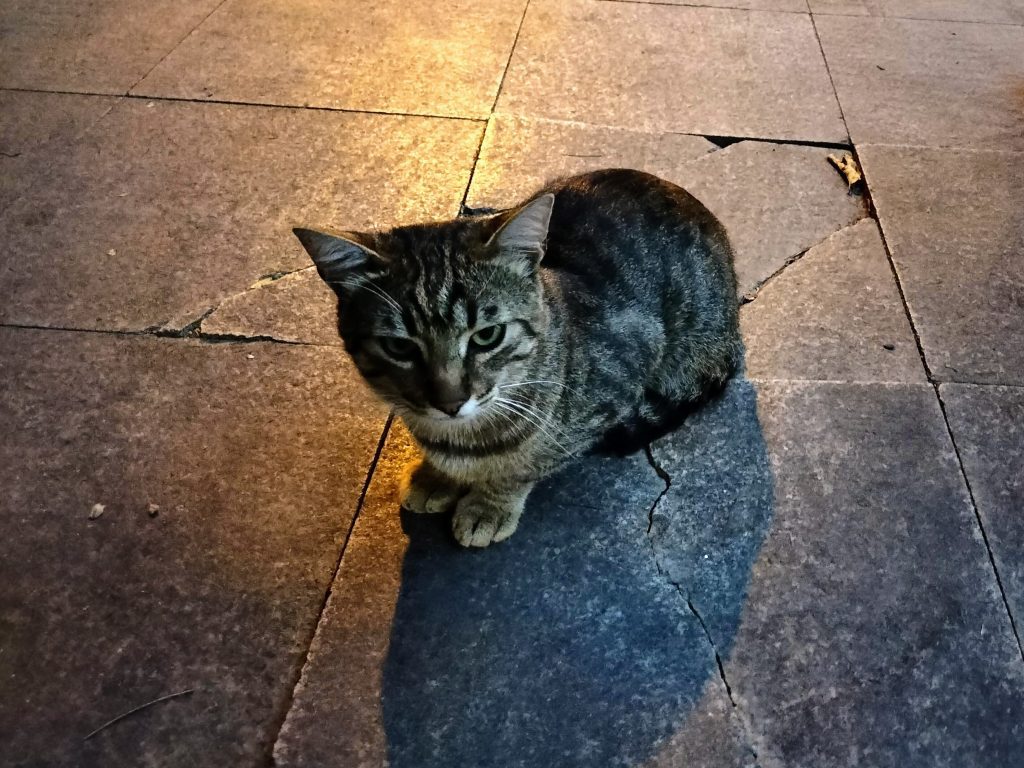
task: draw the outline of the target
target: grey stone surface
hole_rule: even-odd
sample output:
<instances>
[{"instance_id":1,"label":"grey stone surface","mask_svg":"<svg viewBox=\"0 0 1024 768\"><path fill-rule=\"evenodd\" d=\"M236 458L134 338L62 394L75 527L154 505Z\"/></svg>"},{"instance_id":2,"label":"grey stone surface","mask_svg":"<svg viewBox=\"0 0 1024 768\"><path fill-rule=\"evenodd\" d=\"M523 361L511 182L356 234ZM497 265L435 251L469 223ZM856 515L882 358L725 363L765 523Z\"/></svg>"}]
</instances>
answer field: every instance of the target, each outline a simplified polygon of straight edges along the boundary
<instances>
[{"instance_id":1,"label":"grey stone surface","mask_svg":"<svg viewBox=\"0 0 1024 768\"><path fill-rule=\"evenodd\" d=\"M279 0L229 0L134 89L138 93L169 96L451 116L486 117L490 112L525 6L525 0L452 0L440 6L429 0L387 0L339 5L331 0L302 0L282 6Z\"/></svg>"},{"instance_id":2,"label":"grey stone surface","mask_svg":"<svg viewBox=\"0 0 1024 768\"><path fill-rule=\"evenodd\" d=\"M741 294L750 291L803 251L840 229L854 223L867 214L862 197L847 194L847 184L826 160L830 150L820 148L747 141L734 144L684 166L670 179L687 189L705 204L726 226L736 253L736 268Z\"/></svg>"},{"instance_id":3,"label":"grey stone surface","mask_svg":"<svg viewBox=\"0 0 1024 768\"><path fill-rule=\"evenodd\" d=\"M814 247L760 290L755 300L740 308L741 329L746 347L746 374L756 379L809 379L855 381L925 381L926 375L875 221L867 218Z\"/></svg>"},{"instance_id":4,"label":"grey stone surface","mask_svg":"<svg viewBox=\"0 0 1024 768\"><path fill-rule=\"evenodd\" d=\"M868 146L859 149L886 240L890 246L929 366L937 379L949 381L1024 384L1024 295L1020 289L1024 276L1024 216L1024 153L945 151L917 148L892 148Z\"/></svg>"},{"instance_id":5,"label":"grey stone surface","mask_svg":"<svg viewBox=\"0 0 1024 768\"><path fill-rule=\"evenodd\" d=\"M0 90L0 114L4 115L0 127L0 211L37 182L47 168L61 162L70 151L70 145L117 103L114 98L58 94L21 92Z\"/></svg>"},{"instance_id":6,"label":"grey stone surface","mask_svg":"<svg viewBox=\"0 0 1024 768\"><path fill-rule=\"evenodd\" d=\"M758 758L767 765L869 765L875 768L907 768L1016 766L1024 760L1024 663L1014 640L933 390L925 385L769 384L758 386L758 414L774 477L774 507L769 531L753 567L725 669L736 703L756 731ZM662 455L661 462L684 498L701 499L686 484L692 476ZM694 527L671 520L660 547L689 547L687 532ZM688 575L670 563L670 574Z\"/></svg>"},{"instance_id":7,"label":"grey stone surface","mask_svg":"<svg viewBox=\"0 0 1024 768\"><path fill-rule=\"evenodd\" d=\"M647 512L664 485L644 459L587 459L535 490L517 534L503 544L474 553L456 546L448 517L398 514L396 485L401 466L413 455L406 436L395 429L383 455L345 556L274 755L278 766L502 766L656 766L686 755L698 766L746 766L750 761L703 630L675 589L657 571L646 535Z\"/></svg>"},{"instance_id":8,"label":"grey stone surface","mask_svg":"<svg viewBox=\"0 0 1024 768\"><path fill-rule=\"evenodd\" d=\"M1024 5L1018 0L807 0L810 10L816 14L830 14L924 19L1019 24L1024 23Z\"/></svg>"},{"instance_id":9,"label":"grey stone surface","mask_svg":"<svg viewBox=\"0 0 1024 768\"><path fill-rule=\"evenodd\" d=\"M808 15L696 7L579 0L532 0L497 103L500 111L533 116L653 130L666 130L697 134L834 141L845 141L846 133L811 21Z\"/></svg>"},{"instance_id":10,"label":"grey stone surface","mask_svg":"<svg viewBox=\"0 0 1024 768\"><path fill-rule=\"evenodd\" d=\"M48 171L29 194L7 208L0 218L0 229L10 255L0 266L0 321L52 326L133 330L162 325L180 327L266 274L307 266L308 258L289 230L296 225L371 227L456 214L483 128L470 122L297 110L130 100L121 103L78 143L66 161Z\"/></svg>"},{"instance_id":11,"label":"grey stone surface","mask_svg":"<svg viewBox=\"0 0 1024 768\"><path fill-rule=\"evenodd\" d=\"M716 146L702 137L664 132L643 132L620 128L606 128L575 123L525 118L509 115L496 115L488 124L467 201L471 207L502 207L514 205L554 178L610 167L627 167L646 171L665 178L672 178L683 164L716 150Z\"/></svg>"},{"instance_id":12,"label":"grey stone surface","mask_svg":"<svg viewBox=\"0 0 1024 768\"><path fill-rule=\"evenodd\" d=\"M0 329L0 436L0 533L4 554L0 561L0 728L4 766L94 767L123 766L263 766L304 655L386 416L370 398L339 350L252 344L230 346L92 334ZM194 694L148 708L83 742L85 735L114 717L160 696L192 687ZM105 505L102 517L88 517L95 503Z\"/></svg>"},{"instance_id":13,"label":"grey stone surface","mask_svg":"<svg viewBox=\"0 0 1024 768\"><path fill-rule=\"evenodd\" d=\"M271 281L259 281L247 291L225 299L200 325L202 334L223 337L269 337L276 340L328 345L341 345L337 330L336 295L323 281L312 266Z\"/></svg>"},{"instance_id":14,"label":"grey stone surface","mask_svg":"<svg viewBox=\"0 0 1024 768\"><path fill-rule=\"evenodd\" d=\"M858 143L912 144L929 146L1024 150L1024 55L1024 26L859 17L818 16L815 23L853 142Z\"/></svg>"},{"instance_id":15,"label":"grey stone surface","mask_svg":"<svg viewBox=\"0 0 1024 768\"><path fill-rule=\"evenodd\" d=\"M804 13L808 11L806 0L699 0L658 0L659 3L670 5L680 5L714 7L737 9ZM649 0L611 0L619 2L646 2Z\"/></svg>"},{"instance_id":16,"label":"grey stone surface","mask_svg":"<svg viewBox=\"0 0 1024 768\"><path fill-rule=\"evenodd\" d=\"M983 521L990 546L1019 632L1024 630L1024 503L1024 389L951 384L941 386L940 391L949 421L978 511Z\"/></svg>"},{"instance_id":17,"label":"grey stone surface","mask_svg":"<svg viewBox=\"0 0 1024 768\"><path fill-rule=\"evenodd\" d=\"M125 93L168 53L218 5L221 0L203 0L185 3L169 0L53 0L43 3L17 0L0 4L0 86L9 87L113 93Z\"/></svg>"}]
</instances>

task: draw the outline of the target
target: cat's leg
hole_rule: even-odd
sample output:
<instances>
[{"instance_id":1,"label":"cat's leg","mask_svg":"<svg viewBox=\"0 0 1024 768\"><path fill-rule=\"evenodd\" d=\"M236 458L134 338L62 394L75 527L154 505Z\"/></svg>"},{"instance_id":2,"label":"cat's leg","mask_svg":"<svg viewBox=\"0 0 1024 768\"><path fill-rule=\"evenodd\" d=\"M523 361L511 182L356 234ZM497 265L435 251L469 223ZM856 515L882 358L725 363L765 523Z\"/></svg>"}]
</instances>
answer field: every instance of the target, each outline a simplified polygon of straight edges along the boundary
<instances>
[{"instance_id":1,"label":"cat's leg","mask_svg":"<svg viewBox=\"0 0 1024 768\"><path fill-rule=\"evenodd\" d=\"M436 513L450 511L465 492L459 485L442 474L426 460L412 464L407 467L400 486L401 507L417 513Z\"/></svg>"},{"instance_id":2,"label":"cat's leg","mask_svg":"<svg viewBox=\"0 0 1024 768\"><path fill-rule=\"evenodd\" d=\"M494 542L499 542L511 536L516 529L533 483L500 486L489 484L474 486L457 504L453 518L453 533L459 543L468 547L485 547Z\"/></svg>"}]
</instances>

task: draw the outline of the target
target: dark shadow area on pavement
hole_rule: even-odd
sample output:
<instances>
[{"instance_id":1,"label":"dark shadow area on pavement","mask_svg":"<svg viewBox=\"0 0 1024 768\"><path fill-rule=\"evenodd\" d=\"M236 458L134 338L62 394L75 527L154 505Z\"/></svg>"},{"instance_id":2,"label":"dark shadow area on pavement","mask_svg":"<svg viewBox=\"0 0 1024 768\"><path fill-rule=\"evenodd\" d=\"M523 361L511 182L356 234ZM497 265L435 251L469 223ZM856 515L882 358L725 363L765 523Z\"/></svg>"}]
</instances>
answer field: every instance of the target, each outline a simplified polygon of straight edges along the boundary
<instances>
[{"instance_id":1,"label":"dark shadow area on pavement","mask_svg":"<svg viewBox=\"0 0 1024 768\"><path fill-rule=\"evenodd\" d=\"M409 539L383 676L382 705L392 768L633 765L652 757L671 735L680 731L708 685L722 685L708 634L688 604L689 588L671 574L681 568L695 581L719 652L728 647L739 621L750 571L771 519L773 482L757 414L755 389L739 380L677 432L659 442L654 456L670 478L670 490L641 453L624 459L590 457L536 488L516 534L505 542L481 551L465 551L452 542L448 516L420 516L403 512L402 525ZM701 494L677 495L673 471L700 476ZM692 531L696 540L678 548L668 531ZM654 559L672 555L673 569L663 573ZM648 534L650 511L655 504L653 530Z\"/></svg>"}]
</instances>

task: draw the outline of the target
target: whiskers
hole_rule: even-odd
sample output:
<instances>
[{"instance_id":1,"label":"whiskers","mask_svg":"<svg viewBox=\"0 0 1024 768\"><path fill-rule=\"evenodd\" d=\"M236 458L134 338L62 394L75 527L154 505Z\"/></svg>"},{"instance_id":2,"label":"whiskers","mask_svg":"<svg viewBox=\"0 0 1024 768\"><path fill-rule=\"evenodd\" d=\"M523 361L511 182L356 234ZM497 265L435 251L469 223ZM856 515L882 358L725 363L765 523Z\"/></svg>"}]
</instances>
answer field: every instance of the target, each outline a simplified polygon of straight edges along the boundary
<instances>
[{"instance_id":1,"label":"whiskers","mask_svg":"<svg viewBox=\"0 0 1024 768\"><path fill-rule=\"evenodd\" d=\"M369 278L363 275L355 275L342 281L337 281L339 285L352 290L365 289L379 298L399 314L402 312L402 308L395 299L376 283Z\"/></svg>"},{"instance_id":2,"label":"whiskers","mask_svg":"<svg viewBox=\"0 0 1024 768\"><path fill-rule=\"evenodd\" d=\"M501 412L510 423L515 424L515 417L521 418L533 426L555 447L564 453L567 457L574 458L575 454L571 451L555 436L554 432L564 439L569 437L551 421L550 417L545 416L530 403L510 396L499 396L491 400L496 409L495 413Z\"/></svg>"}]
</instances>

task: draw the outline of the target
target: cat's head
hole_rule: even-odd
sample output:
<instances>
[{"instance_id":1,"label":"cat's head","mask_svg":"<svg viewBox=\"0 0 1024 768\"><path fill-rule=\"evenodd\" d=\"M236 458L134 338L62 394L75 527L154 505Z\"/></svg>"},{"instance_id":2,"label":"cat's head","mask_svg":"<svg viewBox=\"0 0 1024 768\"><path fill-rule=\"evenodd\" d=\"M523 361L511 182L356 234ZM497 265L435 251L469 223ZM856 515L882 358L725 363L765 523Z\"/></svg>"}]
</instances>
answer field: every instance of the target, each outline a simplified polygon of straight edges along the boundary
<instances>
[{"instance_id":1,"label":"cat's head","mask_svg":"<svg viewBox=\"0 0 1024 768\"><path fill-rule=\"evenodd\" d=\"M377 233L326 233L305 229L294 230L323 277L338 295L338 330L359 371L377 394L394 407L412 427L448 431L489 421L500 386L526 381L537 346L549 322L541 288L539 270L554 198L546 194L517 209L490 216L466 218L443 223L408 226Z\"/></svg>"}]
</instances>

